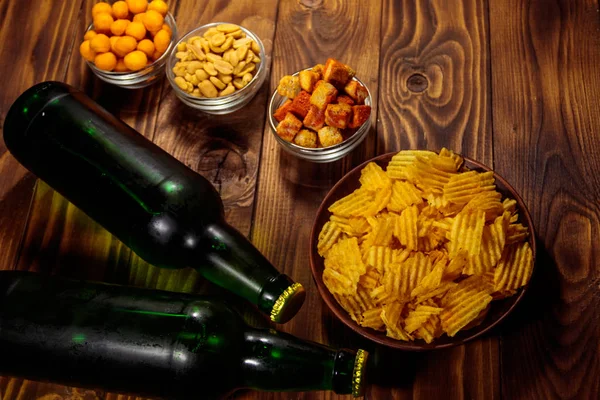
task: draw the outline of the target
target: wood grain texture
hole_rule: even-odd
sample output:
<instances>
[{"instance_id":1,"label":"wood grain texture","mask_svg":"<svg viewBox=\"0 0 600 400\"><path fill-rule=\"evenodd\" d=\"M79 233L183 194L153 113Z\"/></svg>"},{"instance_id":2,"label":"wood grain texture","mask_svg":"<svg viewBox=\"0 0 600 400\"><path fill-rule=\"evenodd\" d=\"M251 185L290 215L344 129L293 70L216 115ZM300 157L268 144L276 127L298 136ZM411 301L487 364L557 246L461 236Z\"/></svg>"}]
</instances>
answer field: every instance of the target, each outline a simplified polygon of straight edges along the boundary
<instances>
[{"instance_id":1,"label":"wood grain texture","mask_svg":"<svg viewBox=\"0 0 600 400\"><path fill-rule=\"evenodd\" d=\"M4 124L4 119L12 103L22 92L35 83L45 80L54 79L63 80L66 73L66 68L73 42L74 26L70 26L68 22L76 20L82 1L61 2L56 4L39 0L31 1L25 8L18 2L3 0L0 3L0 38L2 45L0 49L0 73L3 84L0 93L0 126ZM13 269L32 197L35 178L16 162L6 149L3 139L0 137L0 249L0 269ZM36 18L32 18L31 9L35 9Z\"/></svg>"},{"instance_id":2,"label":"wood grain texture","mask_svg":"<svg viewBox=\"0 0 600 400\"><path fill-rule=\"evenodd\" d=\"M378 154L410 148L438 150L446 147L492 166L490 59L488 44L488 11L485 3L475 0L464 0L456 2L436 1L388 0L384 3L382 30L378 136ZM492 399L500 397L499 347L497 338L487 337L457 348L431 353L418 358L413 365L416 370L414 379L406 385L406 398L432 399L436 398L459 399L467 398Z\"/></svg>"},{"instance_id":3,"label":"wood grain texture","mask_svg":"<svg viewBox=\"0 0 600 400\"><path fill-rule=\"evenodd\" d=\"M277 328L302 338L336 346L357 347L360 342L355 335L341 325L332 315L320 299L310 273L309 262L308 242L314 216L321 200L332 185L352 166L374 154L374 130L353 155L331 164L316 164L302 161L289 155L280 149L268 126L265 128L255 214L251 237L256 246L283 272L304 285L307 290L307 298L303 307L293 320ZM306 67L325 62L329 56L345 62L357 71L357 76L368 85L375 104L377 104L381 6L379 1L307 1L281 0L279 8L273 54L273 62L270 85L271 91L275 90L280 78ZM239 394L234 398L253 399L323 399L348 398L331 393L315 392L311 393L278 394L266 393L249 395ZM376 122L376 106L372 114L373 127ZM382 389L385 394L389 394L389 390Z\"/></svg>"},{"instance_id":4,"label":"wood grain texture","mask_svg":"<svg viewBox=\"0 0 600 400\"><path fill-rule=\"evenodd\" d=\"M598 317L600 306L600 183L597 172L600 168L600 114L597 107L600 96L600 79L597 68L600 58L600 22L597 1L494 1L490 2L490 26L494 114L494 148L496 169L516 187L529 207L537 230L541 252L528 301L504 328L502 344L502 392L504 397L514 399L595 399L600 397L600 321Z\"/></svg>"}]
</instances>

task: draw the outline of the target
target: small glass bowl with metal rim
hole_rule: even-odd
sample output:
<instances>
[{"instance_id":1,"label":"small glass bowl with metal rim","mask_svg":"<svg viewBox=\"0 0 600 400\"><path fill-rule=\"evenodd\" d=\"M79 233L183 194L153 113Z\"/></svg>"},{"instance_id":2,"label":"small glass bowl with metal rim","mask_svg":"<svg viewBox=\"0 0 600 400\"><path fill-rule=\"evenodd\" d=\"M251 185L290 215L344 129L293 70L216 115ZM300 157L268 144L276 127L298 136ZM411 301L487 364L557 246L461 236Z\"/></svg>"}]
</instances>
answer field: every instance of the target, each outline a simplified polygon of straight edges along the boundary
<instances>
[{"instance_id":1,"label":"small glass bowl with metal rim","mask_svg":"<svg viewBox=\"0 0 600 400\"><path fill-rule=\"evenodd\" d=\"M281 96L276 89L271 97L268 109L268 119L273 135L281 147L287 152L297 157L317 163L326 163L335 161L341 159L355 149L366 137L371 127L371 115L367 120L354 134L340 143L332 146L321 148L311 148L303 147L283 139L277 134L277 128L278 122L274 117L275 112L287 99L287 97ZM358 82L366 88L368 95L365 101L365 105L372 106L371 94L367 86L359 79L354 76L353 80ZM294 76L298 75L300 70L292 75Z\"/></svg>"},{"instance_id":2,"label":"small glass bowl with metal rim","mask_svg":"<svg viewBox=\"0 0 600 400\"><path fill-rule=\"evenodd\" d=\"M175 45L169 56L167 63L167 69L166 73L168 80L176 95L184 104L208 114L219 115L229 114L240 109L249 103L254 97L262 85L268 73L268 62L263 44L256 34L249 30L237 24L246 35L257 43L260 49L259 56L261 60L258 66L258 69L252 80L244 87L227 96L213 98L199 97L194 96L180 89L174 81L175 77L173 69L178 60L175 56L179 44L186 41L193 36L200 36L209 29L216 26L229 23L223 22L216 22L201 26L189 32L180 39Z\"/></svg>"},{"instance_id":3,"label":"small glass bowl with metal rim","mask_svg":"<svg viewBox=\"0 0 600 400\"><path fill-rule=\"evenodd\" d=\"M177 26L174 18L169 12L164 19L165 23L168 25L172 32L171 39L169 46L161 57L143 69L138 71L122 72L105 71L96 67L94 63L86 60L86 62L96 76L100 79L108 83L127 89L137 89L146 87L158 81L165 69L169 55L174 47L177 39ZM86 31L93 29L93 22Z\"/></svg>"}]
</instances>

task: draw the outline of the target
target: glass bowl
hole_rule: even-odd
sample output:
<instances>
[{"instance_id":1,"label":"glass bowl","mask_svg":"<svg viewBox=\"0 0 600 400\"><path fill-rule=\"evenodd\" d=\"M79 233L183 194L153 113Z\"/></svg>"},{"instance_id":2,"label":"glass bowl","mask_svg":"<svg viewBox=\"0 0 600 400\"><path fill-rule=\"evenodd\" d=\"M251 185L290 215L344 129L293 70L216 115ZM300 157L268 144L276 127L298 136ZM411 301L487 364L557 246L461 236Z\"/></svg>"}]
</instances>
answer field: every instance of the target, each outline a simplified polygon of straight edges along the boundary
<instances>
[{"instance_id":1,"label":"glass bowl","mask_svg":"<svg viewBox=\"0 0 600 400\"><path fill-rule=\"evenodd\" d=\"M324 260L318 253L317 246L319 234L324 224L328 221L331 214L328 209L334 202L348 195L360 186L361 171L369 162L374 162L385 169L396 152L381 155L366 161L349 172L333 186L322 202L316 214L311 233L309 254L311 271L319 293L321 297L328 307L339 320L349 328L370 341L385 346L405 351L412 351L419 352L447 348L463 344L481 336L492 329L508 316L523 299L531 281L523 287L519 288L513 296L492 301L489 311L480 323L468 329L462 329L453 337L443 335L429 344L422 340L417 340L410 342L405 342L388 337L385 333L358 325L340 305L325 285L323 281ZM533 274L535 274L536 252L535 232L533 222L527 207L515 189L504 179L494 171L496 190L501 193L503 198L509 197L516 200L519 214L519 220L528 230L529 235L527 239L532 251L533 263ZM481 172L492 171L492 169L470 158L464 157L464 162L463 166L467 169Z\"/></svg>"},{"instance_id":2,"label":"glass bowl","mask_svg":"<svg viewBox=\"0 0 600 400\"><path fill-rule=\"evenodd\" d=\"M201 26L189 32L176 43L168 58L166 75L171 86L177 97L185 104L208 114L219 115L228 114L240 109L249 103L257 93L264 81L268 73L268 62L263 44L256 34L249 30L237 24L246 35L257 43L260 49L259 56L261 60L256 73L251 81L244 87L227 96L213 98L197 97L190 94L180 89L174 81L175 77L173 69L178 60L175 56L179 44L194 36L201 36L207 29L223 24L228 24L225 22L216 22Z\"/></svg>"},{"instance_id":3,"label":"glass bowl","mask_svg":"<svg viewBox=\"0 0 600 400\"><path fill-rule=\"evenodd\" d=\"M101 70L96 67L94 63L86 60L87 64L96 76L100 79L108 83L127 89L137 89L146 87L158 81L165 69L169 55L174 47L177 39L177 28L175 20L171 13L168 13L165 18L165 22L172 31L171 41L168 48L160 58L140 71L124 72L114 72ZM86 32L93 28L93 24L90 24Z\"/></svg>"},{"instance_id":4,"label":"glass bowl","mask_svg":"<svg viewBox=\"0 0 600 400\"><path fill-rule=\"evenodd\" d=\"M299 158L318 163L326 163L335 161L344 157L357 147L366 138L371 126L371 117L351 136L339 144L323 148L311 148L303 147L287 141L283 139L278 135L276 130L278 122L274 117L275 112L287 99L287 97L281 96L276 89L271 97L268 109L268 119L273 135L281 147L287 152ZM365 105L372 106L372 99L371 94L367 86L359 79L354 76L353 80L358 82L366 88L368 95L365 101ZM292 75L297 76L300 70Z\"/></svg>"}]
</instances>

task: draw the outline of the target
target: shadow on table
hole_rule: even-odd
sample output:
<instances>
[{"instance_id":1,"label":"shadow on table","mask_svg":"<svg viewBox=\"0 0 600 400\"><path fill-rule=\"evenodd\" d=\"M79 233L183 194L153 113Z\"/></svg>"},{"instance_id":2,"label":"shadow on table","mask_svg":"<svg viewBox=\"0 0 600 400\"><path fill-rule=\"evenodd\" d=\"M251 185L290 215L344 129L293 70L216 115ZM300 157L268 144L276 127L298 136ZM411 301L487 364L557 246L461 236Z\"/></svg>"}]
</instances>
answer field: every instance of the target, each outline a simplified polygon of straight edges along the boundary
<instances>
[{"instance_id":1,"label":"shadow on table","mask_svg":"<svg viewBox=\"0 0 600 400\"><path fill-rule=\"evenodd\" d=\"M555 261L545 248L539 236L536 240L536 262L527 292L520 303L518 304L510 315L489 333L494 336L513 335L532 323L541 320L551 312L553 307L560 301L560 276Z\"/></svg>"}]
</instances>

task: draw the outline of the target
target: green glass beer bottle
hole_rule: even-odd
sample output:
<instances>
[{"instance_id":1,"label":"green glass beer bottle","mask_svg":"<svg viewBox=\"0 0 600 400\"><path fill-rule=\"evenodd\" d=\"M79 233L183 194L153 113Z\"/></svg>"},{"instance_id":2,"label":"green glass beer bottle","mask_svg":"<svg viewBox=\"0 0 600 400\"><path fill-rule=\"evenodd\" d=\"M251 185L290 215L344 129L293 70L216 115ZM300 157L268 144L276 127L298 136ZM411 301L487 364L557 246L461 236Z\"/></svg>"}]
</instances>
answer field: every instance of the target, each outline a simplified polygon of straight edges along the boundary
<instances>
[{"instance_id":1,"label":"green glass beer bottle","mask_svg":"<svg viewBox=\"0 0 600 400\"><path fill-rule=\"evenodd\" d=\"M303 303L305 295L302 286L276 270L262 254L238 231L225 222L222 202L218 193L209 181L189 168L107 111L83 93L61 82L43 82L32 87L22 94L11 107L4 122L4 139L7 147L18 161L118 238L149 263L159 267L174 268L192 267L198 270L204 277L253 303L275 322L283 323L295 315Z\"/></svg>"},{"instance_id":2,"label":"green glass beer bottle","mask_svg":"<svg viewBox=\"0 0 600 400\"><path fill-rule=\"evenodd\" d=\"M242 387L265 391L300 391L331 390L340 394L362 395L365 383L364 375L368 353L363 351L337 350L272 330L259 330L247 326L238 314L222 302L210 298L185 294L73 280L16 271L0 271L0 373L76 386L105 389L111 391L179 399L219 399Z\"/></svg>"}]
</instances>

